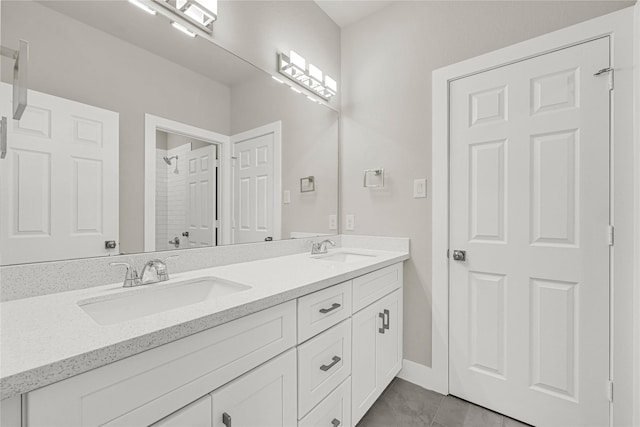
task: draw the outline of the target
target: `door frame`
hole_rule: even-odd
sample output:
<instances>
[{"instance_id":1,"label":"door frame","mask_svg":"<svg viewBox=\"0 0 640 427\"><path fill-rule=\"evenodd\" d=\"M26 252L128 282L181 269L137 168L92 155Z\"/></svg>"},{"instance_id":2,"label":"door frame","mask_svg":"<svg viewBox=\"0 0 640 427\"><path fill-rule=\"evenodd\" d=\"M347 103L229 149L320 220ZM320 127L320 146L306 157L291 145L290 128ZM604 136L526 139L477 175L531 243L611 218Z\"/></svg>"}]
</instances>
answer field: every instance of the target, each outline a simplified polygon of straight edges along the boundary
<instances>
[{"instance_id":1,"label":"door frame","mask_svg":"<svg viewBox=\"0 0 640 427\"><path fill-rule=\"evenodd\" d=\"M432 366L424 371L422 383L443 394L449 394L449 261L447 254L449 243L449 87L452 81L603 37L610 37L612 66L615 70L615 89L612 94L611 150L613 155L610 169L611 183L610 220L615 227L616 241L610 252L611 271L610 276L611 313L610 330L610 376L615 384L615 403L610 409L611 425L632 425L640 400L640 362L634 361L632 347L638 349L638 338L633 336L640 328L634 325L634 311L640 310L640 297L636 294L634 303L634 273L640 276L637 258L640 245L640 208L637 199L640 192L640 183L634 180L634 109L633 81L634 51L634 6L544 35L433 71L432 76L432 195ZM607 389L603 383L603 395Z\"/></svg>"},{"instance_id":2,"label":"door frame","mask_svg":"<svg viewBox=\"0 0 640 427\"><path fill-rule=\"evenodd\" d=\"M274 178L273 182L274 188L274 199L273 216L274 220L273 229L273 240L282 240L282 122L279 120L252 129L235 134L230 137L231 155L235 161L235 143L241 140L255 138L272 133L274 136L273 146L274 166ZM235 204L235 176L232 170L231 175L232 182L231 189L231 201ZM235 243L235 227L231 232L231 238L230 243ZM230 214L235 222L235 213L233 210Z\"/></svg>"},{"instance_id":3,"label":"door frame","mask_svg":"<svg viewBox=\"0 0 640 427\"><path fill-rule=\"evenodd\" d=\"M221 226L219 230L219 244L231 244L231 182L232 176L231 157L232 144L229 136L210 131L200 128L150 114L145 114L144 184L144 252L156 252L156 220L155 216L156 198L156 131L164 131L201 140L218 146L219 170L217 187L220 194L217 205L217 213Z\"/></svg>"}]
</instances>

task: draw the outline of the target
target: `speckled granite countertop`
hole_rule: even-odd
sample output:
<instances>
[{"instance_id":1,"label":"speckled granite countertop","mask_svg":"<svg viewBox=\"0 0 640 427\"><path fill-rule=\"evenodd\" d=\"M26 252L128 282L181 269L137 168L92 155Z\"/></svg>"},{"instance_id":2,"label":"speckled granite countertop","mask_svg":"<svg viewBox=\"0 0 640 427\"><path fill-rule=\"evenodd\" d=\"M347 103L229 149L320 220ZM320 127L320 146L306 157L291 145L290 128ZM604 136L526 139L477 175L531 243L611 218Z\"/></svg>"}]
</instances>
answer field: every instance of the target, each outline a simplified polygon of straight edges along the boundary
<instances>
[{"instance_id":1,"label":"speckled granite countertop","mask_svg":"<svg viewBox=\"0 0 640 427\"><path fill-rule=\"evenodd\" d=\"M341 248L331 252L355 252L377 255L360 261L344 263L315 260L306 253L174 274L168 282L124 289L121 283L0 303L0 377L1 399L30 391L227 322L348 280L409 258L409 253L350 248ZM133 292L143 292L152 288L204 276L211 276L251 286L248 290L157 314L102 327L80 308L78 302L91 298Z\"/></svg>"}]
</instances>

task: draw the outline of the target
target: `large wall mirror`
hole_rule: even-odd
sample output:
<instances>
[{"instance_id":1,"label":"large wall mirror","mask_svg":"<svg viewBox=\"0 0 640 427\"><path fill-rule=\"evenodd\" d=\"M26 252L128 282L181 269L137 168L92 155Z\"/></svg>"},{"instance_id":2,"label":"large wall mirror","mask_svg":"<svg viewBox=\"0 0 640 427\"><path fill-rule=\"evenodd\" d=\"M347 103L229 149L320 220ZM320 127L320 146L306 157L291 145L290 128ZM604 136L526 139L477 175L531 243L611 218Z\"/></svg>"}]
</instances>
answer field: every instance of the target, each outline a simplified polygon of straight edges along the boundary
<instances>
[{"instance_id":1,"label":"large wall mirror","mask_svg":"<svg viewBox=\"0 0 640 427\"><path fill-rule=\"evenodd\" d=\"M0 163L0 261L2 265L284 239L337 233L336 218L338 207L338 113L320 102L293 91L253 65L201 37L191 38L175 30L163 19L145 14L127 2L101 1L1 1L1 45L17 46L20 39L29 41L29 104L21 120L8 120L8 154ZM12 62L3 57L0 87L0 115L10 117Z\"/></svg>"}]
</instances>

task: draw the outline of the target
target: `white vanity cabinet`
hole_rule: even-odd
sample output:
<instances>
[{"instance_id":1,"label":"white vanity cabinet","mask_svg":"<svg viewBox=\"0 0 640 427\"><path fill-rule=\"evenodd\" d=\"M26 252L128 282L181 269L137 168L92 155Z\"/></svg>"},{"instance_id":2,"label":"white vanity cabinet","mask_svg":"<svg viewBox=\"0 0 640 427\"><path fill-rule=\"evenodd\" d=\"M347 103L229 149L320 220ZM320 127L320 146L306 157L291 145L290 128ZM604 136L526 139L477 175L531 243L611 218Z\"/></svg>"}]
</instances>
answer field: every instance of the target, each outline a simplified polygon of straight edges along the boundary
<instances>
[{"instance_id":1,"label":"white vanity cabinet","mask_svg":"<svg viewBox=\"0 0 640 427\"><path fill-rule=\"evenodd\" d=\"M213 409L213 427L253 427L258 426L281 427L295 426L297 421L296 364L296 356L295 349L291 349L286 353L263 365L222 387L211 394Z\"/></svg>"},{"instance_id":2,"label":"white vanity cabinet","mask_svg":"<svg viewBox=\"0 0 640 427\"><path fill-rule=\"evenodd\" d=\"M211 427L212 419L212 409L211 396L208 395L192 403L161 420L149 427L183 427L187 426L192 427Z\"/></svg>"},{"instance_id":3,"label":"white vanity cabinet","mask_svg":"<svg viewBox=\"0 0 640 427\"><path fill-rule=\"evenodd\" d=\"M402 364L402 262L246 316L27 393L24 427L82 426L225 427L267 426L272 427L354 427L399 371Z\"/></svg>"},{"instance_id":4,"label":"white vanity cabinet","mask_svg":"<svg viewBox=\"0 0 640 427\"><path fill-rule=\"evenodd\" d=\"M363 279L361 283L363 289L367 287L366 279L371 279L370 285L378 289L382 288L395 290L370 304L353 315L352 320L353 363L352 376L352 426L356 424L379 397L390 382L398 373L402 366L402 303L402 265L398 264L374 273L370 277L365 276L354 280L354 284L359 279ZM368 299L369 292L361 292ZM359 303L354 297L354 305Z\"/></svg>"}]
</instances>

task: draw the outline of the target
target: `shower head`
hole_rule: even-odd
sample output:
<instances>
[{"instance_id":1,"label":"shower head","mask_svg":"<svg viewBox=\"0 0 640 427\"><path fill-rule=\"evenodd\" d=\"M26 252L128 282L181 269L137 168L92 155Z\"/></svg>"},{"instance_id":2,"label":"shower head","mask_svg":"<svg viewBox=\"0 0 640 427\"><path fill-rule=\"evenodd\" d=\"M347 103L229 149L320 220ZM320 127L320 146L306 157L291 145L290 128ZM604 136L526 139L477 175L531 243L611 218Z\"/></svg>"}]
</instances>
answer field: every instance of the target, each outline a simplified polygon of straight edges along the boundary
<instances>
[{"instance_id":1,"label":"shower head","mask_svg":"<svg viewBox=\"0 0 640 427\"><path fill-rule=\"evenodd\" d=\"M176 155L174 156L168 157L164 156L163 159L167 165L171 166L172 165L172 161L175 157L176 161L176 166L174 172L174 174L179 174L178 165L178 156Z\"/></svg>"},{"instance_id":2,"label":"shower head","mask_svg":"<svg viewBox=\"0 0 640 427\"><path fill-rule=\"evenodd\" d=\"M167 165L171 166L173 158L174 160L174 157L177 161L178 157L176 154L175 156L169 157L164 156L163 159Z\"/></svg>"}]
</instances>

